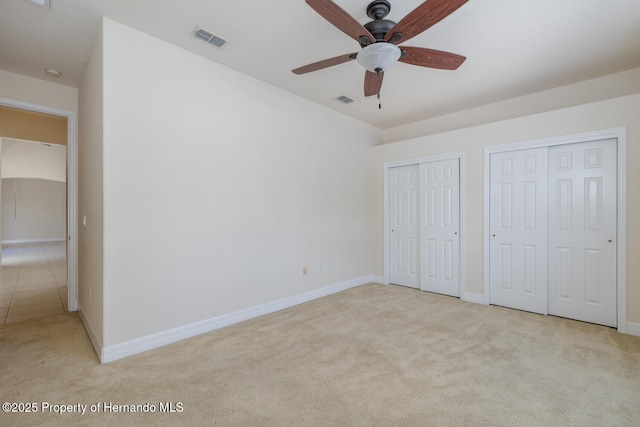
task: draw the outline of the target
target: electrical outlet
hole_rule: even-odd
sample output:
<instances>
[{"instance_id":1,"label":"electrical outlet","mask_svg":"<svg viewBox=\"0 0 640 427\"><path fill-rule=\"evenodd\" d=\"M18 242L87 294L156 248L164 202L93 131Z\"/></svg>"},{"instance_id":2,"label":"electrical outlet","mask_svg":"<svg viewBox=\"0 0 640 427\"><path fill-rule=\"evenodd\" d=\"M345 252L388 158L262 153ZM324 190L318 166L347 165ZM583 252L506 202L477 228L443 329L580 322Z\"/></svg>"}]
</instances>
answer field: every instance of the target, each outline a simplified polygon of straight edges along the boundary
<instances>
[{"instance_id":1,"label":"electrical outlet","mask_svg":"<svg viewBox=\"0 0 640 427\"><path fill-rule=\"evenodd\" d=\"M323 272L324 268L324 267L323 263L318 263L317 267L317 271L320 273Z\"/></svg>"},{"instance_id":2,"label":"electrical outlet","mask_svg":"<svg viewBox=\"0 0 640 427\"><path fill-rule=\"evenodd\" d=\"M308 272L307 266L303 266L302 269L302 275L305 276L309 273Z\"/></svg>"}]
</instances>

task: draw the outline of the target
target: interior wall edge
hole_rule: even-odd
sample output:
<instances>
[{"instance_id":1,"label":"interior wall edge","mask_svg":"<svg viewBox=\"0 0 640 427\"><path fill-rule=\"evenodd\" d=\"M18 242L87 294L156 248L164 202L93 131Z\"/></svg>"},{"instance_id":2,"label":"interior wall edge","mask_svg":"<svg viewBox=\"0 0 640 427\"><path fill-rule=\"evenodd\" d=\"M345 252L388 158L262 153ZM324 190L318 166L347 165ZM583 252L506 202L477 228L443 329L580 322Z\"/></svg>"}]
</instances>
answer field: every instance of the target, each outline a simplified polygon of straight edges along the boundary
<instances>
[{"instance_id":1,"label":"interior wall edge","mask_svg":"<svg viewBox=\"0 0 640 427\"><path fill-rule=\"evenodd\" d=\"M103 345L92 324L79 302L77 309L77 311L82 322L98 359L100 359L103 352Z\"/></svg>"}]
</instances>

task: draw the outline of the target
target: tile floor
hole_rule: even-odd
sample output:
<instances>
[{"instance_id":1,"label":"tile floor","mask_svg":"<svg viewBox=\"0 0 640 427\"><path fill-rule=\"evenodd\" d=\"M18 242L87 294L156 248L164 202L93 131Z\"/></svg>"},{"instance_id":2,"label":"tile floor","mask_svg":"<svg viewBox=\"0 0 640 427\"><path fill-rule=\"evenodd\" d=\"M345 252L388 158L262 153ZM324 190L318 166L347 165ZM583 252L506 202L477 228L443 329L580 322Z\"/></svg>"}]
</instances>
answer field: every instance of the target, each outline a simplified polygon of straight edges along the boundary
<instances>
[{"instance_id":1,"label":"tile floor","mask_svg":"<svg viewBox=\"0 0 640 427\"><path fill-rule=\"evenodd\" d=\"M2 266L0 270L0 324L10 323L37 317L41 317L61 313L67 310L67 296L68 292L67 283L66 242L15 243L2 245Z\"/></svg>"}]
</instances>

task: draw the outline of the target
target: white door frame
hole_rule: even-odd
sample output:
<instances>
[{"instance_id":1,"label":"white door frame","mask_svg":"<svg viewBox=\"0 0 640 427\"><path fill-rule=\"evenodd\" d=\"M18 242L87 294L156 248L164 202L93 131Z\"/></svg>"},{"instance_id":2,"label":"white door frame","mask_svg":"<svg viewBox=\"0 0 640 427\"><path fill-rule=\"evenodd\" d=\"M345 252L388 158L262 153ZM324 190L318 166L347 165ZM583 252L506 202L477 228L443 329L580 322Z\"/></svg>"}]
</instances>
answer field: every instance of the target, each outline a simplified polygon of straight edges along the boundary
<instances>
[{"instance_id":1,"label":"white door frame","mask_svg":"<svg viewBox=\"0 0 640 427\"><path fill-rule=\"evenodd\" d=\"M70 111L39 105L22 102L0 97L0 105L26 110L66 117L68 126L67 155L67 166L68 170L67 181L67 254L68 304L69 311L77 311L78 307L77 270L77 174L78 167L77 156L77 113Z\"/></svg>"},{"instance_id":2,"label":"white door frame","mask_svg":"<svg viewBox=\"0 0 640 427\"><path fill-rule=\"evenodd\" d=\"M617 293L617 330L621 333L627 333L627 286L626 267L627 263L626 246L626 238L627 234L626 217L627 210L626 201L627 176L626 153L626 127L621 127L597 131L511 143L485 147L484 154L484 303L488 305L490 301L490 261L489 257L490 247L490 219L489 215L490 209L490 156L494 153L524 149L546 147L614 138L617 140L617 161L618 165L617 188Z\"/></svg>"},{"instance_id":3,"label":"white door frame","mask_svg":"<svg viewBox=\"0 0 640 427\"><path fill-rule=\"evenodd\" d=\"M384 164L384 279L383 284L390 285L390 269L391 249L390 240L391 236L390 227L390 220L389 203L390 199L389 172L390 168L437 161L458 159L459 163L460 183L459 181L460 203L459 209L460 211L460 227L459 231L460 239L460 258L459 262L460 294L460 299L465 300L464 293L463 254L464 243L463 216L464 212L463 207L463 187L464 183L463 174L463 151L425 156L386 162Z\"/></svg>"}]
</instances>

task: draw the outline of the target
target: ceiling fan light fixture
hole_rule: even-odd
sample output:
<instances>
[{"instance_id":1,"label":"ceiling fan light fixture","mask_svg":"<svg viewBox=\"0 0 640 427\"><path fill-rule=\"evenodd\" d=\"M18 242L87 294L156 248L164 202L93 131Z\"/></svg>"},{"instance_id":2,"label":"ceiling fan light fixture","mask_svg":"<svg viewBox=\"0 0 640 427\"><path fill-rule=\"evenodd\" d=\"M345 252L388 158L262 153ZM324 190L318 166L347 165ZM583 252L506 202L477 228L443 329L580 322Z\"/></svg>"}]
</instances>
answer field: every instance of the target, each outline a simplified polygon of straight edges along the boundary
<instances>
[{"instance_id":1,"label":"ceiling fan light fixture","mask_svg":"<svg viewBox=\"0 0 640 427\"><path fill-rule=\"evenodd\" d=\"M391 66L401 57L401 51L396 45L385 42L377 42L363 48L357 55L356 59L366 70L373 72L379 72L387 70Z\"/></svg>"}]
</instances>

